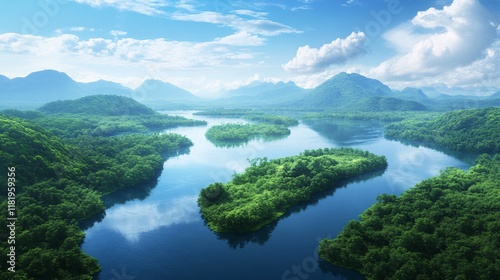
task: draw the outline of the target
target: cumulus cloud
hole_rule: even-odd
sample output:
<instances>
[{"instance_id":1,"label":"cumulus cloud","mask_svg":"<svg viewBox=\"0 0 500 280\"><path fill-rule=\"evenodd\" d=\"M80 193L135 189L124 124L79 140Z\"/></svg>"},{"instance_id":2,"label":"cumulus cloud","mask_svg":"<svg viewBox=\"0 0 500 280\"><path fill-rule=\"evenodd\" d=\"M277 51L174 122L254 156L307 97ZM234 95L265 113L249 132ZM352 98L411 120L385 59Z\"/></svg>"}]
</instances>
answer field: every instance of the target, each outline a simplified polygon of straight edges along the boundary
<instances>
[{"instance_id":1,"label":"cumulus cloud","mask_svg":"<svg viewBox=\"0 0 500 280\"><path fill-rule=\"evenodd\" d=\"M386 33L385 38L399 51L398 55L382 63L370 71L372 76L389 80L418 80L439 75L460 69L466 69L488 57L487 50L497 38L497 26L493 24L491 14L476 0L455 0L452 4L441 9L431 8L425 11L421 11L410 21Z\"/></svg>"},{"instance_id":2,"label":"cumulus cloud","mask_svg":"<svg viewBox=\"0 0 500 280\"><path fill-rule=\"evenodd\" d=\"M263 39L247 33L238 33L204 42L171 41L161 38L157 39L111 38L94 38L84 39L72 34L62 34L51 37L47 37L14 33L0 34L0 60L6 62L1 65L9 65L9 74L23 76L35 69L56 69L67 73L76 78L85 76L92 72L92 76L103 78L113 76L111 80L122 82L130 86L135 86L138 79L145 75L149 78L155 78L168 76L164 73L180 73L184 71L191 73L200 73L222 69L257 63L258 55L248 51L247 47L263 44ZM0 68L0 72L7 70L6 66ZM153 66L159 70L151 71Z\"/></svg>"},{"instance_id":3,"label":"cumulus cloud","mask_svg":"<svg viewBox=\"0 0 500 280\"><path fill-rule=\"evenodd\" d=\"M332 65L345 63L349 60L365 53L366 49L365 43L366 37L363 32L354 32L344 39L338 38L329 43L322 46L318 49L316 48L312 48L308 45L298 48L296 55L293 59L283 65L284 69L289 72L309 73L318 72L327 68Z\"/></svg>"}]
</instances>

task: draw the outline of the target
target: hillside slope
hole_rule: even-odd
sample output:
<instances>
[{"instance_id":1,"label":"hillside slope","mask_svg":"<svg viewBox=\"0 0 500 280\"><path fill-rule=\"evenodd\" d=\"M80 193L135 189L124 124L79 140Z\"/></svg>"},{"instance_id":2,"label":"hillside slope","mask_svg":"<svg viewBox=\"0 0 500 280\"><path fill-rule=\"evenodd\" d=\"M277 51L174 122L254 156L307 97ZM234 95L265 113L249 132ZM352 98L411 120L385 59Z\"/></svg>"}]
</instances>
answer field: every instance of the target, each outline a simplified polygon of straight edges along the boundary
<instances>
[{"instance_id":1,"label":"hillside slope","mask_svg":"<svg viewBox=\"0 0 500 280\"><path fill-rule=\"evenodd\" d=\"M387 125L385 131L385 136L434 143L458 151L479 152L496 153L500 152L500 108L495 107L480 109L471 109L449 112L443 115L433 119L420 121L410 119Z\"/></svg>"},{"instance_id":2,"label":"hillside slope","mask_svg":"<svg viewBox=\"0 0 500 280\"><path fill-rule=\"evenodd\" d=\"M68 113L77 114L81 113L85 114L114 116L117 115L152 115L156 113L153 110L142 104L130 98L121 96L109 95L94 95L72 100L67 100L51 102L39 108L39 111L52 114L57 113Z\"/></svg>"}]
</instances>

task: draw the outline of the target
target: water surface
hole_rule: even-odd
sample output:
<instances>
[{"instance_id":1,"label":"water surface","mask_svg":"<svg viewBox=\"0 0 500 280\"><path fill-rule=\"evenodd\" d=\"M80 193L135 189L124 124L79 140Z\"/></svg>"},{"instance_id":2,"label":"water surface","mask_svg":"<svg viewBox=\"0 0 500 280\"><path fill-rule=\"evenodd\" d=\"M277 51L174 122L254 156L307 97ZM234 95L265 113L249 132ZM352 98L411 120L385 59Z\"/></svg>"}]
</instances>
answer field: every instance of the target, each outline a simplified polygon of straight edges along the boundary
<instances>
[{"instance_id":1,"label":"water surface","mask_svg":"<svg viewBox=\"0 0 500 280\"><path fill-rule=\"evenodd\" d=\"M178 115L209 121L208 127L185 127L167 130L188 136L195 144L188 150L180 151L165 162L163 171L156 182L112 194L105 197L105 203L110 208L85 230L86 236L82 249L88 254L98 259L103 269L96 278L104 280L137 279L211 280L290 279L365 279L358 273L337 267L317 259L316 249L321 238L334 238L350 220L354 219L375 202L377 196L383 193L399 194L422 180L439 174L439 170L452 166L466 169L471 165L464 161L465 156L414 145L405 144L383 138L383 123L367 121L329 120L307 120L292 128L289 137L273 141L253 140L242 146L229 148L217 147L205 139L204 133L212 125L231 122L246 122L239 119L217 118L193 116L191 112L169 112ZM326 147L356 147L387 157L389 165L385 171L371 173L340 183L332 189L316 195L311 201L292 208L279 220L254 233L246 234L215 234L202 221L196 201L200 189L216 181L228 182L233 174L241 172L250 165L246 159L258 157L278 158L295 155L305 150Z\"/></svg>"}]
</instances>

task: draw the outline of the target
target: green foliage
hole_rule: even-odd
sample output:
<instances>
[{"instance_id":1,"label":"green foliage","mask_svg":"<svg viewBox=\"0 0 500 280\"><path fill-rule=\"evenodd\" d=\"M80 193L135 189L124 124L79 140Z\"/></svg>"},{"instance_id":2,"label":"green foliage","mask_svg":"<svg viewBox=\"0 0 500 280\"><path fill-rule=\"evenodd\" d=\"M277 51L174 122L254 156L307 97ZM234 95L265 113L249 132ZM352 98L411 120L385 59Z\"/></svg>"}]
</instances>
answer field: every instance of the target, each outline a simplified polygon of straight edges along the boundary
<instances>
[{"instance_id":1,"label":"green foliage","mask_svg":"<svg viewBox=\"0 0 500 280\"><path fill-rule=\"evenodd\" d=\"M385 157L372 154L365 151L350 148L330 149L326 148L317 150L306 151L297 156L271 160L261 158L250 160L251 166L241 174L234 175L232 181L225 184L219 183L212 184L201 190L198 201L202 215L212 230L219 232L241 232L257 230L264 225L279 218L290 206L309 200L312 194L326 189L333 186L338 180L381 168L385 168L387 164Z\"/></svg>"},{"instance_id":2,"label":"green foliage","mask_svg":"<svg viewBox=\"0 0 500 280\"><path fill-rule=\"evenodd\" d=\"M391 111L369 112L349 112L351 111L340 112L336 111L336 112L309 113L303 115L302 118L307 119L314 119L318 118L323 119L342 119L365 120L377 120L393 122L395 121L399 121L411 118L414 119L429 119L440 115L441 113L434 112L412 111Z\"/></svg>"},{"instance_id":3,"label":"green foliage","mask_svg":"<svg viewBox=\"0 0 500 280\"><path fill-rule=\"evenodd\" d=\"M84 254L80 247L85 234L77 226L77 221L93 216L105 209L101 198L103 194L149 181L162 169L164 160L162 154L180 148L192 145L190 140L182 136L174 134L133 134L107 138L86 136L62 140L38 126L22 119L0 116L0 168L5 171L0 173L0 181L7 182L7 167L15 166L16 209L18 218L16 222L16 271L15 275L7 271L7 262L0 263L0 279L92 279L92 275L100 270L97 260ZM0 243L0 252L5 256L10 245L4 239ZM0 207L7 210L6 192L2 192ZM1 219L0 226L5 229L7 224L6 219Z\"/></svg>"},{"instance_id":4,"label":"green foliage","mask_svg":"<svg viewBox=\"0 0 500 280\"><path fill-rule=\"evenodd\" d=\"M230 123L210 127L205 134L206 138L215 144L223 146L227 144L238 143L243 143L255 138L260 137L266 139L273 139L273 138L286 136L290 134L290 130L284 125L263 124L237 124Z\"/></svg>"},{"instance_id":5,"label":"green foliage","mask_svg":"<svg viewBox=\"0 0 500 280\"><path fill-rule=\"evenodd\" d=\"M45 114L34 111L5 110L0 113L9 116L15 116L28 119L49 131L57 136L68 138L74 138L82 135L95 136L110 136L128 132L144 132L170 128L181 126L187 126L206 125L206 121L193 120L178 116L171 116L162 114L146 115L101 116L86 114Z\"/></svg>"},{"instance_id":6,"label":"green foliage","mask_svg":"<svg viewBox=\"0 0 500 280\"><path fill-rule=\"evenodd\" d=\"M360 221L351 221L335 239L321 241L319 250L320 256L337 265L357 270L366 275L370 279L500 279L500 221L500 190L498 184L500 173L500 156L491 157L483 154L479 159L476 165L466 172L453 168L447 169L438 176L421 182L398 198L392 195L381 195L377 202L360 216Z\"/></svg>"},{"instance_id":7,"label":"green foliage","mask_svg":"<svg viewBox=\"0 0 500 280\"><path fill-rule=\"evenodd\" d=\"M418 120L410 119L397 123L386 125L385 136L434 143L458 151L479 152L496 153L500 152L500 108L485 108L483 109L471 109L449 112L438 117L428 120Z\"/></svg>"},{"instance_id":8,"label":"green foliage","mask_svg":"<svg viewBox=\"0 0 500 280\"><path fill-rule=\"evenodd\" d=\"M251 115L246 115L242 116L243 119L265 123L279 125L283 125L288 127L291 126L295 126L299 124L298 120L294 119L290 117L278 115L262 114L255 114Z\"/></svg>"},{"instance_id":9,"label":"green foliage","mask_svg":"<svg viewBox=\"0 0 500 280\"><path fill-rule=\"evenodd\" d=\"M262 112L249 109L211 109L213 110L209 110L201 111L193 113L193 115L209 116L218 117L232 117L239 118L243 116L244 115L259 115L264 113Z\"/></svg>"},{"instance_id":10,"label":"green foliage","mask_svg":"<svg viewBox=\"0 0 500 280\"><path fill-rule=\"evenodd\" d=\"M79 99L50 102L39 108L41 112L54 114L55 113L68 113L77 114L81 113L95 115L107 115L111 116L124 115L154 115L156 112L142 104L128 97L112 95L94 95L88 96Z\"/></svg>"}]
</instances>

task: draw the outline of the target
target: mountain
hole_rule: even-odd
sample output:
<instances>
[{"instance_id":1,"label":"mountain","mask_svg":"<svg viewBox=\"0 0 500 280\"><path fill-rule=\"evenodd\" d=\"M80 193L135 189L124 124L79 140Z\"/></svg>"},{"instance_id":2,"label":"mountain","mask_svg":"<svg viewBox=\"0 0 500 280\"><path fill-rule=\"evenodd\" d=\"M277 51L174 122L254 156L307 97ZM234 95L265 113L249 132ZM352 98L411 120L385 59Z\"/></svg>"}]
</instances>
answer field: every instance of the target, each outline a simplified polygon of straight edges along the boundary
<instances>
[{"instance_id":1,"label":"mountain","mask_svg":"<svg viewBox=\"0 0 500 280\"><path fill-rule=\"evenodd\" d=\"M88 96L74 100L55 101L47 104L39 108L39 111L46 113L70 113L75 114L82 113L96 115L108 115L112 116L117 115L152 115L156 112L131 98L113 95L91 95L93 96Z\"/></svg>"},{"instance_id":2,"label":"mountain","mask_svg":"<svg viewBox=\"0 0 500 280\"><path fill-rule=\"evenodd\" d=\"M7 77L2 75L0 75L0 83L2 83L10 81L11 80Z\"/></svg>"},{"instance_id":3,"label":"mountain","mask_svg":"<svg viewBox=\"0 0 500 280\"><path fill-rule=\"evenodd\" d=\"M71 100L87 96L99 94L107 94L130 97L142 102L157 103L162 101L166 101L170 104L175 104L184 102L186 103L203 100L202 99L181 88L171 84L157 80L147 80L139 87L134 90L117 83L103 80L86 83L77 82L64 73L53 70L44 70L42 71L34 72L25 77L21 77L12 79L0 75L0 97L3 107L23 107L36 108L46 103L61 100Z\"/></svg>"},{"instance_id":4,"label":"mountain","mask_svg":"<svg viewBox=\"0 0 500 280\"><path fill-rule=\"evenodd\" d=\"M296 105L308 108L335 108L345 110L380 111L383 110L426 110L425 106L417 102L394 97L394 92L387 86L377 80L368 78L358 74L348 74L343 72L334 76L315 88L304 96Z\"/></svg>"},{"instance_id":5,"label":"mountain","mask_svg":"<svg viewBox=\"0 0 500 280\"><path fill-rule=\"evenodd\" d=\"M489 97L488 95L488 99L500 99L500 91L495 92L497 93L491 94Z\"/></svg>"},{"instance_id":6,"label":"mountain","mask_svg":"<svg viewBox=\"0 0 500 280\"><path fill-rule=\"evenodd\" d=\"M299 87L293 81L285 82L278 82L278 83L254 81L254 82L236 89L229 90L221 97L220 102L227 104L231 104L238 103L241 108L241 104L244 104L248 106L254 106L258 105L260 106L271 105L271 106L292 104L296 101L303 97L305 93L309 91L309 90Z\"/></svg>"},{"instance_id":7,"label":"mountain","mask_svg":"<svg viewBox=\"0 0 500 280\"><path fill-rule=\"evenodd\" d=\"M5 81L0 84L0 97L3 101L10 102L37 103L44 103L50 101L61 99L72 99L81 97L85 95L84 91L77 83L64 73L52 70L42 70L44 71L34 72L25 77L8 80L2 79Z\"/></svg>"},{"instance_id":8,"label":"mountain","mask_svg":"<svg viewBox=\"0 0 500 280\"><path fill-rule=\"evenodd\" d=\"M401 91L394 91L394 93L393 97L420 102L421 103L426 103L430 101L430 100L421 89L411 87L407 87Z\"/></svg>"},{"instance_id":9,"label":"mountain","mask_svg":"<svg viewBox=\"0 0 500 280\"><path fill-rule=\"evenodd\" d=\"M92 94L108 94L125 96L132 97L132 89L124 86L118 83L102 80L98 80L98 81L86 83L78 83L87 93Z\"/></svg>"},{"instance_id":10,"label":"mountain","mask_svg":"<svg viewBox=\"0 0 500 280\"><path fill-rule=\"evenodd\" d=\"M145 101L199 101L201 98L194 95L188 91L174 85L170 83L159 80L150 79L143 82L144 83L133 91L133 98L142 102Z\"/></svg>"}]
</instances>

